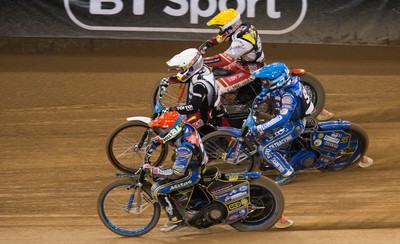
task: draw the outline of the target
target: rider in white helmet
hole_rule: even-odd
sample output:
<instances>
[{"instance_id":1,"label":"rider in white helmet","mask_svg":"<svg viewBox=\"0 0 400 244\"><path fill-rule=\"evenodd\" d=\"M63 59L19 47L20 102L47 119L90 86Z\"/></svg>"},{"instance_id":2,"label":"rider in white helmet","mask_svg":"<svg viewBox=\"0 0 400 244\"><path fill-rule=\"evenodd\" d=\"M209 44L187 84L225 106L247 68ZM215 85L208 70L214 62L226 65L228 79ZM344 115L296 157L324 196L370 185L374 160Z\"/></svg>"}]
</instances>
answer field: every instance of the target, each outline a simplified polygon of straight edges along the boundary
<instances>
[{"instance_id":1,"label":"rider in white helmet","mask_svg":"<svg viewBox=\"0 0 400 244\"><path fill-rule=\"evenodd\" d=\"M170 111L176 111L187 116L188 120L197 130L207 123L211 116L211 112L218 106L220 102L218 90L215 83L215 79L213 74L208 67L204 65L201 53L196 48L189 48L176 55L166 63L171 67L176 67L179 69L179 73L174 77L168 78L170 79L164 78L159 85L163 86L168 86L171 80L175 80L175 82L189 83L189 88L188 93L187 104L182 106L177 106L165 108L163 112Z\"/></svg>"}]
</instances>

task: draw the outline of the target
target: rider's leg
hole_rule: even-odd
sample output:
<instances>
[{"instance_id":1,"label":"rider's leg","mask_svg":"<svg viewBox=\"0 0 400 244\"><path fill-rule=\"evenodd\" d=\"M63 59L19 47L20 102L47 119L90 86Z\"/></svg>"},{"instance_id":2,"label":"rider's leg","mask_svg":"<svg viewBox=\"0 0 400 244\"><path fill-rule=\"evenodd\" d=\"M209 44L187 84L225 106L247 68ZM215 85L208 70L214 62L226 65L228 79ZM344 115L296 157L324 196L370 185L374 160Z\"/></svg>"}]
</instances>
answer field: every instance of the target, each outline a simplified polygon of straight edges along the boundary
<instances>
[{"instance_id":1,"label":"rider's leg","mask_svg":"<svg viewBox=\"0 0 400 244\"><path fill-rule=\"evenodd\" d=\"M183 218L179 211L175 202L170 195L171 192L182 189L187 188L195 184L197 184L200 179L201 168L200 167L193 169L189 169L186 176L182 178L168 182L158 181L153 185L152 189L153 193L157 198L160 204L163 208L167 214L168 220L165 225L158 229L163 232L167 232L175 230L184 226Z\"/></svg>"},{"instance_id":2,"label":"rider's leg","mask_svg":"<svg viewBox=\"0 0 400 244\"><path fill-rule=\"evenodd\" d=\"M298 123L290 122L283 127L279 130L275 132L275 136L269 140L265 140L260 144L259 149L259 154L275 167L275 169L282 175L276 178L275 182L280 185L287 184L295 178L296 174L295 170L291 166L283 156L276 150L280 147L288 143L296 138L301 134L304 129L304 125L302 123Z\"/></svg>"}]
</instances>

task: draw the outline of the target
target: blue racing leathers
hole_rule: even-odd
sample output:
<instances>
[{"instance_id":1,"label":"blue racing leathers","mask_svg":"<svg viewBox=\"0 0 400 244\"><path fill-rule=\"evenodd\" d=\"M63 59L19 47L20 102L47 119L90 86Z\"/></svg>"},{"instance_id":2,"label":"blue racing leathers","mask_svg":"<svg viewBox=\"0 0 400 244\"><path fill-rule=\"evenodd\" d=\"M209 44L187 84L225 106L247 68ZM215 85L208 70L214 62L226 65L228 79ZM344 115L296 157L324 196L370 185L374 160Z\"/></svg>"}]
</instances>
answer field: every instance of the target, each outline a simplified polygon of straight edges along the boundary
<instances>
[{"instance_id":1,"label":"blue racing leathers","mask_svg":"<svg viewBox=\"0 0 400 244\"><path fill-rule=\"evenodd\" d=\"M258 149L260 155L277 169L282 176L287 177L291 175L294 171L290 164L286 160L277 150L280 147L290 142L299 136L304 131L305 125L305 111L309 111L313 109L313 105L308 98L307 94L303 94L303 87L298 76L292 76L285 86L271 91L265 89L256 97L256 102L259 103L271 98L275 101L275 114L274 118L264 123L258 125L251 128L251 132L256 135L260 136L261 142ZM303 108L304 104L309 104L308 108ZM309 100L302 103L302 99Z\"/></svg>"},{"instance_id":2,"label":"blue racing leathers","mask_svg":"<svg viewBox=\"0 0 400 244\"><path fill-rule=\"evenodd\" d=\"M172 192L190 187L198 183L201 178L201 171L203 166L208 162L208 158L205 152L199 133L189 124L185 124L183 127L182 134L175 139L174 140L175 151L176 153L176 158L172 167L156 167L152 168L153 178L158 179L152 188L153 193L157 198L162 206L165 207L167 213L171 216L175 216L179 215L176 211L170 198L168 198L168 194ZM153 139L147 151L151 153L160 143Z\"/></svg>"}]
</instances>

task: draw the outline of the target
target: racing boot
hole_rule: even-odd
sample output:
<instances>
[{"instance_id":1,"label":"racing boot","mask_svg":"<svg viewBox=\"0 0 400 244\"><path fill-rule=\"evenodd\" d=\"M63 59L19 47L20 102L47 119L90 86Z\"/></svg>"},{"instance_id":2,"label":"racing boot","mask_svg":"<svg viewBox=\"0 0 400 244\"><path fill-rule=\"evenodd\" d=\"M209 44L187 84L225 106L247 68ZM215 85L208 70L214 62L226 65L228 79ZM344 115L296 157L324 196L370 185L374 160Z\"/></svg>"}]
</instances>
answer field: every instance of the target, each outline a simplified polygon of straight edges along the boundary
<instances>
[{"instance_id":1,"label":"racing boot","mask_svg":"<svg viewBox=\"0 0 400 244\"><path fill-rule=\"evenodd\" d=\"M184 227L184 223L183 220L178 220L172 221L174 220L168 220L163 226L159 227L159 231L162 232L169 232L174 231L183 227Z\"/></svg>"},{"instance_id":2,"label":"racing boot","mask_svg":"<svg viewBox=\"0 0 400 244\"><path fill-rule=\"evenodd\" d=\"M277 177L274 181L276 181L274 182L281 186L287 184L291 182L295 179L296 175L296 173L294 170L293 173L286 177L282 176Z\"/></svg>"},{"instance_id":3,"label":"racing boot","mask_svg":"<svg viewBox=\"0 0 400 244\"><path fill-rule=\"evenodd\" d=\"M168 216L168 220L163 226L159 227L159 231L164 232L170 232L178 229L184 226L184 222L182 217L178 210L176 209L172 200L170 200L168 196L160 196L158 199L160 204L163 208Z\"/></svg>"}]
</instances>

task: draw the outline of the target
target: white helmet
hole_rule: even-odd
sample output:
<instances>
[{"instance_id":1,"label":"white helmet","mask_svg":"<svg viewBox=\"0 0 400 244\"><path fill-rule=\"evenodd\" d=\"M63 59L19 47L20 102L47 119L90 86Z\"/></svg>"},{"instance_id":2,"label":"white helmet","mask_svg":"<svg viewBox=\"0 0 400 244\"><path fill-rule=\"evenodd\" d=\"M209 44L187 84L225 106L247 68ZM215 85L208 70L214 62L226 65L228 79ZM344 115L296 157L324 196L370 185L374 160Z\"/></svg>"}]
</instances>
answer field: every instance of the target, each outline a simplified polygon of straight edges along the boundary
<instances>
[{"instance_id":1,"label":"white helmet","mask_svg":"<svg viewBox=\"0 0 400 244\"><path fill-rule=\"evenodd\" d=\"M186 81L195 74L199 71L200 71L203 66L203 61L201 53L196 49L194 48L189 48L176 55L171 59L167 61L167 65L171 67L179 67L180 71L177 75L177 79L182 82Z\"/></svg>"}]
</instances>

